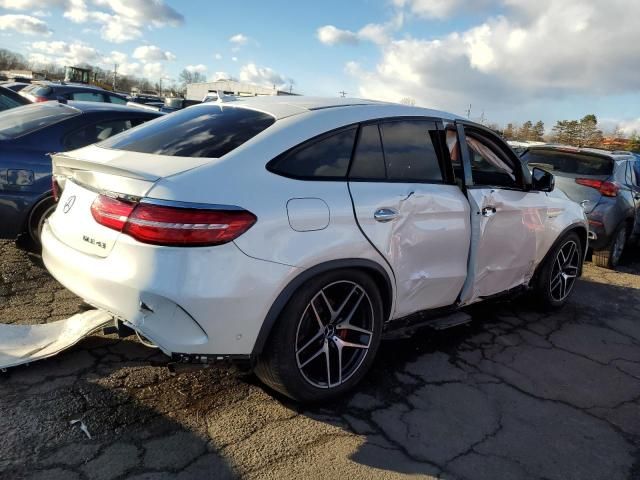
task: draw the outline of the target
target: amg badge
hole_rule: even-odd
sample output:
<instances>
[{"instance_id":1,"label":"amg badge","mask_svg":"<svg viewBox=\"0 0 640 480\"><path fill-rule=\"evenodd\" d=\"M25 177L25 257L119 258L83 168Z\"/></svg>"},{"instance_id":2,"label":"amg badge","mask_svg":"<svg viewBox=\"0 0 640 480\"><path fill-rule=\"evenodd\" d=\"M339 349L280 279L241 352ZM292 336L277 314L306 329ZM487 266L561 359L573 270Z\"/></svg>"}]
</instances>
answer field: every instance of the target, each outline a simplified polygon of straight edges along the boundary
<instances>
[{"instance_id":1,"label":"amg badge","mask_svg":"<svg viewBox=\"0 0 640 480\"><path fill-rule=\"evenodd\" d=\"M104 249L106 249L106 243L104 242L95 240L95 239L85 235L83 235L83 241Z\"/></svg>"}]
</instances>

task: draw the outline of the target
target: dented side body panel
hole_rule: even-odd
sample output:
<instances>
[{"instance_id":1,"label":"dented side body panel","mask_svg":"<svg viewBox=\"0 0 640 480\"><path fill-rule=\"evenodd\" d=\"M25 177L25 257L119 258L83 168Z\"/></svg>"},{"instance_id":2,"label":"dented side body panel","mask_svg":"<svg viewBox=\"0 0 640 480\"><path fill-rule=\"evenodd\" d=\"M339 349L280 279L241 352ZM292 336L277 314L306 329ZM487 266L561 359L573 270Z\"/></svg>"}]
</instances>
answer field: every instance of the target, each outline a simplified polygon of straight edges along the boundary
<instances>
[{"instance_id":1,"label":"dented side body panel","mask_svg":"<svg viewBox=\"0 0 640 480\"><path fill-rule=\"evenodd\" d=\"M473 303L490 296L510 290L521 285L528 285L536 270L553 244L567 227L576 224L587 225L581 206L552 193L519 191L493 188L473 188L468 190L468 196L471 207L472 234L468 277L460 297L461 305ZM488 217L482 213L486 208L496 209Z\"/></svg>"}]
</instances>

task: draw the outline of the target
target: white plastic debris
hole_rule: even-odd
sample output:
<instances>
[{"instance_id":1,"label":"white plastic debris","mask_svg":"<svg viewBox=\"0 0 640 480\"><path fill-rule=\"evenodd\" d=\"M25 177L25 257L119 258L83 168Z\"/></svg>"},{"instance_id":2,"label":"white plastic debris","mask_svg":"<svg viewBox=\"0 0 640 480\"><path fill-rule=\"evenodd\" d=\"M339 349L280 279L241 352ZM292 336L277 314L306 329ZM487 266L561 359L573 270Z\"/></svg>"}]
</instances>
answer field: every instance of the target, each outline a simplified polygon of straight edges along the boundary
<instances>
[{"instance_id":1,"label":"white plastic debris","mask_svg":"<svg viewBox=\"0 0 640 480\"><path fill-rule=\"evenodd\" d=\"M92 437L86 425L82 420L83 419L76 419L71 421L70 420L70 425L73 425L79 423L79 427L81 431L85 433L88 438L88 439L92 439Z\"/></svg>"},{"instance_id":2,"label":"white plastic debris","mask_svg":"<svg viewBox=\"0 0 640 480\"><path fill-rule=\"evenodd\" d=\"M64 320L46 324L30 325L0 324L0 369L4 369L46 358L53 356L74 345L83 338L112 321L111 315L105 312L97 310L90 310L73 316Z\"/></svg>"}]
</instances>

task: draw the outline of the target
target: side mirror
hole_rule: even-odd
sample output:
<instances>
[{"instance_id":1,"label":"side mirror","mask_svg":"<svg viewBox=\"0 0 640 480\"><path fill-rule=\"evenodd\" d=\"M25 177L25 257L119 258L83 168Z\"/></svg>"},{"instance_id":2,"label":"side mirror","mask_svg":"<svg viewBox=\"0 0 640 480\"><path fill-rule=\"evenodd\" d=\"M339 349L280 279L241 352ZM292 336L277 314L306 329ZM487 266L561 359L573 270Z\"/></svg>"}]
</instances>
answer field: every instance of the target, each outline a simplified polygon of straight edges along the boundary
<instances>
[{"instance_id":1,"label":"side mirror","mask_svg":"<svg viewBox=\"0 0 640 480\"><path fill-rule=\"evenodd\" d=\"M555 180L554 175L538 167L534 167L532 171L532 189L538 191L546 192L550 192L554 190L555 186Z\"/></svg>"}]
</instances>

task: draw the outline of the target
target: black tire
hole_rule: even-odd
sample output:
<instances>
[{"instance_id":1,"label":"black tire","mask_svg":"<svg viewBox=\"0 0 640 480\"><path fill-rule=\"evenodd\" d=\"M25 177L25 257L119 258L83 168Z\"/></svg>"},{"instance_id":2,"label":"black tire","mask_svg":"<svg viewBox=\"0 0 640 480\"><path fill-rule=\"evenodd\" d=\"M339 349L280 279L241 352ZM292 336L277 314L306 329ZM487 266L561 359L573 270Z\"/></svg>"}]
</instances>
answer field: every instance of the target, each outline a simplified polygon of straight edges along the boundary
<instances>
[{"instance_id":1,"label":"black tire","mask_svg":"<svg viewBox=\"0 0 640 480\"><path fill-rule=\"evenodd\" d=\"M47 197L39 202L33 209L28 219L27 232L33 243L34 250L39 251L41 250L41 234L44 222L53 212L57 205L55 201L52 197Z\"/></svg>"},{"instance_id":2,"label":"black tire","mask_svg":"<svg viewBox=\"0 0 640 480\"><path fill-rule=\"evenodd\" d=\"M614 269L619 265L620 258L628 240L627 227L625 223L622 223L615 231L609 246L605 250L593 251L592 261L596 266L610 269Z\"/></svg>"},{"instance_id":3,"label":"black tire","mask_svg":"<svg viewBox=\"0 0 640 480\"><path fill-rule=\"evenodd\" d=\"M380 343L383 323L383 305L380 293L373 279L363 271L344 269L324 273L306 282L294 295L281 314L271 332L263 353L258 357L254 371L261 381L275 390L297 401L304 402L316 402L325 401L339 396L352 389L366 374L372 365ZM314 362L323 362L329 357L335 368L338 349L335 339L352 334L366 339L369 345L362 358L358 361L355 355L362 355L363 349L346 350L351 357L353 371L340 385L331 386L332 369L327 366L326 386L322 387L315 384L309 369L315 368ZM344 323L344 317L337 315L333 328L325 325L330 323L326 317L312 313L311 301L318 302L322 291L326 291L328 299L334 290L339 288L347 292L352 284L358 286L351 300L344 300L344 312L353 310L360 321L365 321L370 315L370 327L371 335L354 332L349 328L336 326ZM300 359L301 352L307 347L298 348L300 343L307 344L308 337L303 339L297 337L303 325L309 325L319 330L311 338L321 335L308 350L318 352L326 347L328 351L311 360L308 367L302 367ZM322 326L309 324L314 319L324 325L324 333ZM339 364L341 382L343 377L342 364ZM319 373L323 365L319 363L317 369ZM313 303L321 309L322 305ZM319 313L331 313L327 310ZM326 331L331 328L333 333Z\"/></svg>"},{"instance_id":4,"label":"black tire","mask_svg":"<svg viewBox=\"0 0 640 480\"><path fill-rule=\"evenodd\" d=\"M577 233L571 231L555 244L544 259L540 268L536 275L533 294L538 306L543 310L551 310L561 308L567 301L573 291L578 274L582 268L583 258L584 258L582 244ZM562 282L568 282L566 278L560 280L561 284L565 285L567 289L566 295L558 295L558 289L557 282L559 271L559 267L557 262L561 251L566 252L566 248L572 242L576 249L573 259L576 263L575 271L571 270L571 275L575 275L568 284Z\"/></svg>"}]
</instances>

